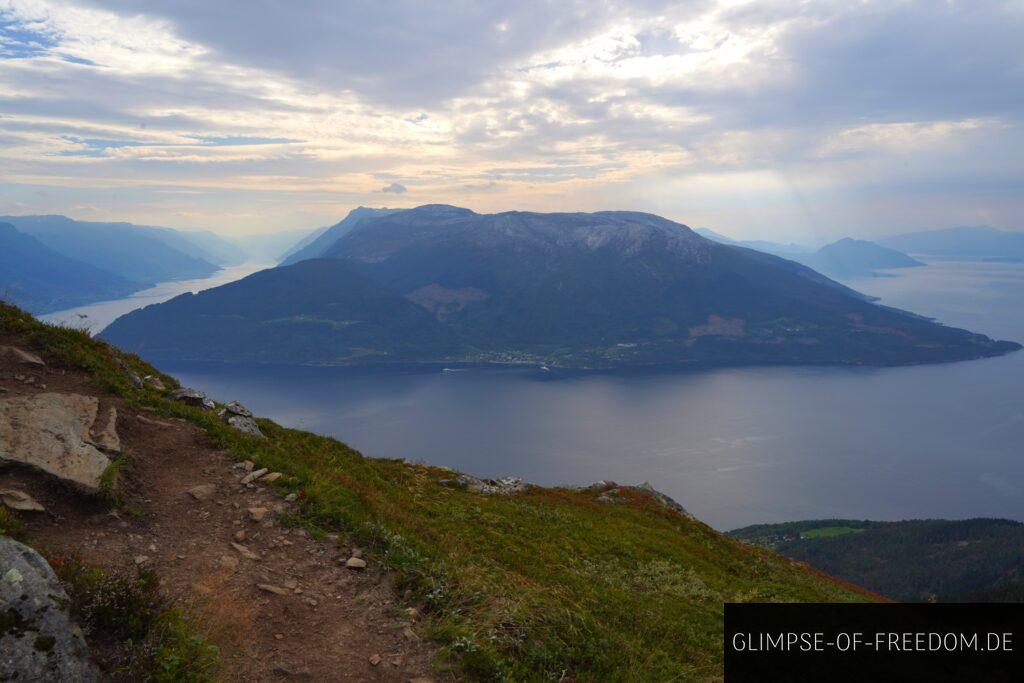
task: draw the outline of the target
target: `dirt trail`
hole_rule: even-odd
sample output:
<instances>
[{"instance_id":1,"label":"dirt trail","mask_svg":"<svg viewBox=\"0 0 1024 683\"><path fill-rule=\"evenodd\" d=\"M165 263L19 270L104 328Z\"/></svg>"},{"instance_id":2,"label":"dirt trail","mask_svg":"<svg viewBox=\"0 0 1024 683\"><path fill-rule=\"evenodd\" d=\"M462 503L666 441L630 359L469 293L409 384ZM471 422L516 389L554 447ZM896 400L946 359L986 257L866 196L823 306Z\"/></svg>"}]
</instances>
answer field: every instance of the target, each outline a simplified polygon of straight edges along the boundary
<instances>
[{"instance_id":1,"label":"dirt trail","mask_svg":"<svg viewBox=\"0 0 1024 683\"><path fill-rule=\"evenodd\" d=\"M45 506L47 512L25 516L28 542L50 554L75 554L108 570L130 570L142 565L156 573L166 594L197 611L213 629L213 637L224 653L228 680L395 681L443 681L451 678L431 670L432 646L416 635L417 623L390 589L386 575L367 558L368 567L361 572L344 566L353 550L344 538L312 539L304 530L283 526L276 517L294 506L270 488L240 482L246 472L224 452L211 449L202 431L183 421L159 418L146 412L125 409L118 400L101 396L102 405L118 407L118 433L130 461L122 480L123 513L114 512L100 502L78 494L49 477L19 467L0 468L0 488L21 488ZM98 395L86 374L62 366L59 360L43 354L47 368L30 367L0 358L0 399L49 391ZM201 485L212 485L213 492L198 499L188 491ZM266 514L257 522L249 508L266 508Z\"/></svg>"}]
</instances>

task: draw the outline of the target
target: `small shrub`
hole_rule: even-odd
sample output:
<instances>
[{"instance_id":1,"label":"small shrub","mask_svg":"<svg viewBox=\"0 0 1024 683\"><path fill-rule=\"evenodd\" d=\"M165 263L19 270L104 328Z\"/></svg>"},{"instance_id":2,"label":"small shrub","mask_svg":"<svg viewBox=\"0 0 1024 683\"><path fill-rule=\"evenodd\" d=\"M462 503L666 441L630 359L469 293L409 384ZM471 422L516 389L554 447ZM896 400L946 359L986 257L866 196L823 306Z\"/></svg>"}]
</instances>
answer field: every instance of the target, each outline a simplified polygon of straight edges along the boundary
<instances>
[{"instance_id":1,"label":"small shrub","mask_svg":"<svg viewBox=\"0 0 1024 683\"><path fill-rule=\"evenodd\" d=\"M160 591L158 581L152 572L141 570L136 575L122 574L109 574L78 559L56 556L49 561L67 589L71 602L71 611L90 635L112 641L112 652L104 662L109 678L117 680L185 681L196 682L212 680L217 666L218 648L195 633L195 624L180 609L173 607Z\"/></svg>"}]
</instances>

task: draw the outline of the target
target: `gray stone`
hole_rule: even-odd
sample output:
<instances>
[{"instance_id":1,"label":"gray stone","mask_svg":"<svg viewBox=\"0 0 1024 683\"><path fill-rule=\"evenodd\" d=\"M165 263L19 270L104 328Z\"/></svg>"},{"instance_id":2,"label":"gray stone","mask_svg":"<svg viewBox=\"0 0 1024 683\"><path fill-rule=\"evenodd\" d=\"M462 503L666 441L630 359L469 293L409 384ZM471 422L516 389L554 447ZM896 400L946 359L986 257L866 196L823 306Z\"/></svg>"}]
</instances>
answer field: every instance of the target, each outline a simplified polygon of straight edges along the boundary
<instances>
[{"instance_id":1,"label":"gray stone","mask_svg":"<svg viewBox=\"0 0 1024 683\"><path fill-rule=\"evenodd\" d=\"M164 391L166 387L160 379L159 377L151 375L147 375L142 378L144 383L151 386L160 391Z\"/></svg>"},{"instance_id":2,"label":"gray stone","mask_svg":"<svg viewBox=\"0 0 1024 683\"><path fill-rule=\"evenodd\" d=\"M128 374L129 380L134 387L140 389L144 387L143 381L138 375L129 372Z\"/></svg>"},{"instance_id":3,"label":"gray stone","mask_svg":"<svg viewBox=\"0 0 1024 683\"><path fill-rule=\"evenodd\" d=\"M4 357L11 358L20 363L30 365L41 367L47 364L37 355L13 346L0 346L0 357Z\"/></svg>"},{"instance_id":4,"label":"gray stone","mask_svg":"<svg viewBox=\"0 0 1024 683\"><path fill-rule=\"evenodd\" d=\"M226 405L225 410L226 412L244 417L253 417L253 413L243 405L236 401L232 401Z\"/></svg>"},{"instance_id":5,"label":"gray stone","mask_svg":"<svg viewBox=\"0 0 1024 683\"><path fill-rule=\"evenodd\" d=\"M116 429L117 421L117 410L112 406L107 409L102 419L98 419L93 425L90 431L91 438L89 442L106 452L116 454L120 453L121 447L119 436Z\"/></svg>"},{"instance_id":6,"label":"gray stone","mask_svg":"<svg viewBox=\"0 0 1024 683\"><path fill-rule=\"evenodd\" d=\"M98 670L92 662L81 631L70 618L67 610L68 598L48 563L34 550L9 538L0 537L0 612L9 622L0 634L0 680L37 681L73 681L92 682L100 679Z\"/></svg>"},{"instance_id":7,"label":"gray stone","mask_svg":"<svg viewBox=\"0 0 1024 683\"><path fill-rule=\"evenodd\" d=\"M90 433L97 415L99 404L97 398L76 394L44 393L29 397L16 397L0 400L0 463L13 461L37 468L92 493L99 492L102 475L111 460L91 443Z\"/></svg>"},{"instance_id":8,"label":"gray stone","mask_svg":"<svg viewBox=\"0 0 1024 683\"><path fill-rule=\"evenodd\" d=\"M44 507L28 494L22 491L14 489L7 489L5 490L0 490L0 503L11 509L21 511L39 512L46 511Z\"/></svg>"},{"instance_id":9,"label":"gray stone","mask_svg":"<svg viewBox=\"0 0 1024 683\"><path fill-rule=\"evenodd\" d=\"M244 485L250 483L259 479L268 473L269 470L266 468L260 468L262 469L255 470L249 473L243 477L240 483Z\"/></svg>"},{"instance_id":10,"label":"gray stone","mask_svg":"<svg viewBox=\"0 0 1024 683\"><path fill-rule=\"evenodd\" d=\"M482 479L466 474L461 474L453 479L440 479L437 483L450 487L459 488L486 495L510 495L527 490L531 485L516 477L504 477L496 480Z\"/></svg>"},{"instance_id":11,"label":"gray stone","mask_svg":"<svg viewBox=\"0 0 1024 683\"><path fill-rule=\"evenodd\" d=\"M263 438L264 436L253 418L226 412L224 418L225 423L238 430L256 437Z\"/></svg>"},{"instance_id":12,"label":"gray stone","mask_svg":"<svg viewBox=\"0 0 1024 683\"><path fill-rule=\"evenodd\" d=\"M187 493L197 500L205 500L211 497L216 490L216 485L211 483L194 486Z\"/></svg>"},{"instance_id":13,"label":"gray stone","mask_svg":"<svg viewBox=\"0 0 1024 683\"><path fill-rule=\"evenodd\" d=\"M635 487L636 489L646 493L663 506L684 516L692 518L692 515L680 504L669 496L658 491L647 481Z\"/></svg>"},{"instance_id":14,"label":"gray stone","mask_svg":"<svg viewBox=\"0 0 1024 683\"><path fill-rule=\"evenodd\" d=\"M181 401L191 406L209 409L213 409L216 405L208 398L204 392L196 389L186 387L174 391L169 395L172 399Z\"/></svg>"},{"instance_id":15,"label":"gray stone","mask_svg":"<svg viewBox=\"0 0 1024 683\"><path fill-rule=\"evenodd\" d=\"M351 557L346 561L345 565L348 569L359 570L365 569L367 565L366 561L360 558L355 557Z\"/></svg>"}]
</instances>

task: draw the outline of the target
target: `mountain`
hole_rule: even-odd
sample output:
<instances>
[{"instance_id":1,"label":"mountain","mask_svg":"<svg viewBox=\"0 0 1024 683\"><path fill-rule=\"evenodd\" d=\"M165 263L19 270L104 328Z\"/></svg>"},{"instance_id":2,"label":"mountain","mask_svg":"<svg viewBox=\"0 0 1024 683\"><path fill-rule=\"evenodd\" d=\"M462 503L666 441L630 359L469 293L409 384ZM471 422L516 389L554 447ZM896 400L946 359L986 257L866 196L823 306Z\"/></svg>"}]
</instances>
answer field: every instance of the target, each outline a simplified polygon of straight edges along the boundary
<instances>
[{"instance_id":1,"label":"mountain","mask_svg":"<svg viewBox=\"0 0 1024 683\"><path fill-rule=\"evenodd\" d=\"M773 254L787 257L794 254L809 254L815 251L813 247L792 243L780 243L762 240L736 240L707 228L695 228L694 232L706 238L719 243L745 247Z\"/></svg>"},{"instance_id":2,"label":"mountain","mask_svg":"<svg viewBox=\"0 0 1024 683\"><path fill-rule=\"evenodd\" d=\"M386 652L381 678L483 681L722 681L723 605L730 602L869 602L879 597L762 548L747 546L703 524L652 487L600 482L591 486L547 488L509 477L493 482L421 462L367 457L338 440L249 417L260 435L238 429L238 404L205 408L180 399L178 381L135 357L71 329L47 326L11 307L0 304L0 344L38 355L47 366L20 365L12 353L0 354L0 377L22 373L49 384L49 393L0 378L10 389L0 400L0 415L47 414L48 422L21 419L10 426L18 445L4 451L11 458L35 463L52 453L91 451L103 462L108 458L87 444L94 421L131 457L117 458L102 477L104 496L86 497L55 479L54 469L4 468L0 476L6 496L22 491L47 509L47 514L14 512L0 506L0 529L19 530L22 542L46 547L74 605L104 604L103 610L75 610L90 634L89 645L109 657L126 680L264 680L264 654L280 646L280 632L296 645L274 653L278 678L327 681L350 669L358 680L375 679L367 653ZM194 664L208 650L222 659L220 667ZM25 582L20 588L45 595L49 582ZM242 461L256 463L241 487ZM126 631L124 612L143 625ZM155 590L173 584L167 603ZM210 605L212 585L216 611L188 611ZM123 570L134 563L145 567L143 574ZM137 379L158 377L166 389ZM67 465L55 473L82 474Z\"/></svg>"},{"instance_id":3,"label":"mountain","mask_svg":"<svg viewBox=\"0 0 1024 683\"><path fill-rule=\"evenodd\" d=\"M14 216L0 217L0 221L10 223L21 232L31 235L50 248L66 256L89 264L123 278L147 285L162 281L208 277L219 269L214 263L186 252L168 229L134 225L127 223L109 223L78 221L57 215L51 216Z\"/></svg>"},{"instance_id":4,"label":"mountain","mask_svg":"<svg viewBox=\"0 0 1024 683\"><path fill-rule=\"evenodd\" d=\"M735 538L771 549L809 564L831 575L866 587L896 600L907 601L1024 601L1024 524L1012 520L979 518L964 520L914 520L891 522L844 520L817 520L752 526L730 532Z\"/></svg>"},{"instance_id":5,"label":"mountain","mask_svg":"<svg viewBox=\"0 0 1024 683\"><path fill-rule=\"evenodd\" d=\"M243 244L248 258L251 262L265 264L277 263L287 254L294 250L297 243L302 243L312 239L313 235L323 232L327 228L303 229L261 234L251 234L240 238Z\"/></svg>"},{"instance_id":6,"label":"mountain","mask_svg":"<svg viewBox=\"0 0 1024 683\"><path fill-rule=\"evenodd\" d=\"M67 257L49 248L33 237L20 232L8 223L0 223L0 298L16 304L35 314L41 314L102 300L123 297L140 288L138 284Z\"/></svg>"},{"instance_id":7,"label":"mountain","mask_svg":"<svg viewBox=\"0 0 1024 683\"><path fill-rule=\"evenodd\" d=\"M303 262L233 284L228 298L218 288L130 313L103 331L106 339L151 358L195 358L194 347L178 341L192 333L208 335L205 357L245 360L274 358L279 344L291 352L299 342L282 342L283 337L315 336L326 350L309 343L303 362L318 363L405 360L482 363L541 363L566 367L603 368L634 365L845 364L885 365L947 361L997 355L1018 349L1018 345L943 326L911 314L876 305L802 265L764 253L708 241L684 226L650 214L631 212L552 214L521 212L482 214L453 206L429 205L363 220L326 250L324 258L342 262L337 268ZM429 312L437 326L430 329L402 309L400 321L412 323L429 343L388 337L385 317L355 301L344 289L351 286L396 312L398 297ZM358 355L339 358L327 337L346 348L354 326L367 324L373 331L360 339L375 341ZM447 345L434 330L450 332ZM238 334L240 322L252 334Z\"/></svg>"},{"instance_id":8,"label":"mountain","mask_svg":"<svg viewBox=\"0 0 1024 683\"><path fill-rule=\"evenodd\" d=\"M878 270L920 266L924 264L899 251L868 241L845 238L816 250L811 247L794 244L785 244L760 240L737 241L707 228L696 229L700 235L719 243L746 247L783 257L805 265L826 276L841 278L865 277L876 275Z\"/></svg>"},{"instance_id":9,"label":"mountain","mask_svg":"<svg viewBox=\"0 0 1024 683\"><path fill-rule=\"evenodd\" d=\"M302 250L330 229L331 226L325 226L313 230L300 239L279 255L278 263L283 264L294 254Z\"/></svg>"},{"instance_id":10,"label":"mountain","mask_svg":"<svg viewBox=\"0 0 1024 683\"><path fill-rule=\"evenodd\" d=\"M222 267L240 265L247 260L246 251L238 241L208 230L184 230L180 231L168 228L151 228L156 231L158 236L163 236L166 243L184 253L209 262Z\"/></svg>"},{"instance_id":11,"label":"mountain","mask_svg":"<svg viewBox=\"0 0 1024 683\"><path fill-rule=\"evenodd\" d=\"M862 277L877 275L877 270L894 269L923 266L924 264L902 252L868 241L845 238L825 246L812 254L789 256L793 259L829 277L847 278Z\"/></svg>"},{"instance_id":12,"label":"mountain","mask_svg":"<svg viewBox=\"0 0 1024 683\"><path fill-rule=\"evenodd\" d=\"M1024 232L1014 232L1002 231L989 227L956 227L947 229L915 232L893 236L878 240L882 245L912 254L920 254L952 258L979 259L1015 260L1024 260Z\"/></svg>"},{"instance_id":13,"label":"mountain","mask_svg":"<svg viewBox=\"0 0 1024 683\"><path fill-rule=\"evenodd\" d=\"M365 220L388 215L400 211L399 209L376 208L363 207L360 206L352 211L341 221L325 230L315 239L300 248L294 249L282 259L281 265L291 265L305 259L316 258L322 256L342 237L348 233Z\"/></svg>"},{"instance_id":14,"label":"mountain","mask_svg":"<svg viewBox=\"0 0 1024 683\"><path fill-rule=\"evenodd\" d=\"M457 352L460 347L455 334L418 305L392 293L360 274L352 264L340 260L312 259L290 267L267 269L226 285L195 294L183 294L163 304L150 306L119 319L102 333L104 338L123 341L136 340L136 348L147 356L292 364L314 361L324 363L371 362L381 357L391 360L414 360ZM150 334L155 328L164 331L159 337Z\"/></svg>"}]
</instances>

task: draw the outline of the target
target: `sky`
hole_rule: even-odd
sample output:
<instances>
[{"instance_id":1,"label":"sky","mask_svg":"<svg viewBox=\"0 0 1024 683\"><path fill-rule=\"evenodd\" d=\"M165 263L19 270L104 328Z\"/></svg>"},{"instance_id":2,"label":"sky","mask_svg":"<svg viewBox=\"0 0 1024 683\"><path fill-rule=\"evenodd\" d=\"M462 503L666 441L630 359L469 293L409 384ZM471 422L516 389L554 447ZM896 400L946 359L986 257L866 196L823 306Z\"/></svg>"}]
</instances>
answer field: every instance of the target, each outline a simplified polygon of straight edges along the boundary
<instances>
[{"instance_id":1,"label":"sky","mask_svg":"<svg viewBox=\"0 0 1024 683\"><path fill-rule=\"evenodd\" d=\"M357 205L402 207L447 202L483 212L512 210L577 211L620 209L647 211L742 238L814 241L964 225L1024 229L1024 1L882 0L628 2L507 0L402 1L334 0L0 0L0 214L60 213L84 220L120 220L241 235L332 225Z\"/></svg>"}]
</instances>

